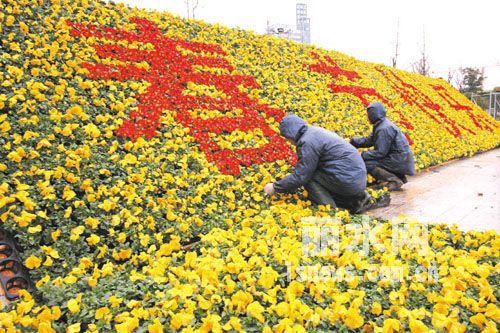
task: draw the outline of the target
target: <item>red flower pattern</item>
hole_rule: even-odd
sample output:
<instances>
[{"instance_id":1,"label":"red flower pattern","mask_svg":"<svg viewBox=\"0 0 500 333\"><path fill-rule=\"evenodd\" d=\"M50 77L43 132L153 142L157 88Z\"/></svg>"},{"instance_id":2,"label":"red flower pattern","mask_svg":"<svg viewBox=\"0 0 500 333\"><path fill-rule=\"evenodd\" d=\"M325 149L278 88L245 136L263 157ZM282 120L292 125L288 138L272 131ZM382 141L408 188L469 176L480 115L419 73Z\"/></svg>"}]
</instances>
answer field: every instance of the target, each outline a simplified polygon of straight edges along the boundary
<instances>
[{"instance_id":1,"label":"red flower pattern","mask_svg":"<svg viewBox=\"0 0 500 333\"><path fill-rule=\"evenodd\" d=\"M438 124L443 125L446 130L455 137L461 136L461 130L457 127L460 127L471 134L475 135L475 132L474 132L463 125L457 123L442 112L439 104L435 103L423 92L411 84L405 82L393 71L388 69L385 71L376 65L375 69L384 76L392 87L392 88L398 92L401 97L409 104L417 107L429 117Z\"/></svg>"},{"instance_id":2,"label":"red flower pattern","mask_svg":"<svg viewBox=\"0 0 500 333\"><path fill-rule=\"evenodd\" d=\"M359 98L365 107L371 103L365 96L370 96L385 104L387 107L392 109L395 113L399 115L399 119L397 122L409 130L413 130L413 126L400 111L394 109L392 103L378 93L375 89L353 85L346 86L337 84L334 80L329 86L333 93L344 93L351 94ZM308 65L310 70L323 74L328 74L335 80L342 76L353 82L362 77L356 72L343 69L329 56L324 57L325 60L322 60L319 55L313 52L312 57L318 61L316 64ZM409 133L404 133L411 146L413 142L408 134Z\"/></svg>"},{"instance_id":3,"label":"red flower pattern","mask_svg":"<svg viewBox=\"0 0 500 333\"><path fill-rule=\"evenodd\" d=\"M173 111L176 120L189 129L208 161L215 163L223 174L240 175L240 167L283 159L288 159L294 164L297 157L282 137L272 130L266 122L266 118L272 117L279 122L284 115L283 111L258 102L239 90L238 85L253 88L259 87L252 76L225 74L217 74L195 71L194 66L226 69L231 72L235 68L223 57L227 54L219 45L172 39L164 36L156 25L151 21L139 18L134 18L130 21L136 25L137 33L109 27L99 27L72 22L68 22L73 36L93 37L115 41L151 43L155 49L150 51L127 48L119 45L99 44L92 45L100 58L109 58L131 63L147 62L151 68L147 70L132 64L122 65L106 65L85 62L81 65L89 71L88 77L94 79L126 81L131 80L145 81L151 84L144 93L138 96L139 105L137 109L130 112L129 117L115 134L135 140L142 135L151 138L157 135L157 130L160 126L160 118L164 111ZM257 148L250 147L234 149L223 149L209 137L209 133L222 134L238 131L247 131L260 129L267 139L269 143ZM229 97L225 99L206 96L188 96L182 93L189 82L201 85L214 86ZM217 110L223 113L236 109L242 110L242 116L238 117L223 116L207 119L192 117L191 111L200 109ZM192 51L187 55L182 55L181 49Z\"/></svg>"},{"instance_id":4,"label":"red flower pattern","mask_svg":"<svg viewBox=\"0 0 500 333\"><path fill-rule=\"evenodd\" d=\"M444 100L448 103L448 105L458 111L465 111L471 120L472 120L476 127L482 130L487 130L491 132L494 130L489 126L488 122L485 117L485 114L474 115L470 106L462 105L452 97L450 95L447 91L446 88L440 85L430 85L440 96Z\"/></svg>"}]
</instances>

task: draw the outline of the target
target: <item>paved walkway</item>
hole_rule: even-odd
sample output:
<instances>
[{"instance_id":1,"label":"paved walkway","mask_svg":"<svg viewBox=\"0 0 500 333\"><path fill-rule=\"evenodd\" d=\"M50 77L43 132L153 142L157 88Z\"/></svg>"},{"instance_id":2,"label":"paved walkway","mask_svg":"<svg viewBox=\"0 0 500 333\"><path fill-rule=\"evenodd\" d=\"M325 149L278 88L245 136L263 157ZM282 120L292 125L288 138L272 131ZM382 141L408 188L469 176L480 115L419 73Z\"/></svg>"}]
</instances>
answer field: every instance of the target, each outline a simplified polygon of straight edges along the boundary
<instances>
[{"instance_id":1,"label":"paved walkway","mask_svg":"<svg viewBox=\"0 0 500 333\"><path fill-rule=\"evenodd\" d=\"M391 193L391 205L386 207L367 212L370 216L377 216L392 220L402 214L410 218L416 218L422 222L443 222L449 224L457 224L462 231L475 230L487 230L494 229L500 233L500 147L493 150L470 158L453 161L425 170L413 177L409 177L409 182L403 186L403 191Z\"/></svg>"}]
</instances>

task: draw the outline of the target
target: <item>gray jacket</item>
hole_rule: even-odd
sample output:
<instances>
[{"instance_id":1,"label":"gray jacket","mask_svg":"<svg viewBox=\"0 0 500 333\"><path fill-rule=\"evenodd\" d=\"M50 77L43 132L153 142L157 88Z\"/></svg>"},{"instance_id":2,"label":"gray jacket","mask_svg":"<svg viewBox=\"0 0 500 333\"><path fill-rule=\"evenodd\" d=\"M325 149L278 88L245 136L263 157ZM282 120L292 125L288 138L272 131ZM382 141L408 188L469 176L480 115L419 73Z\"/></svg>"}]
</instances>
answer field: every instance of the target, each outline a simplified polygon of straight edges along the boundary
<instances>
[{"instance_id":1,"label":"gray jacket","mask_svg":"<svg viewBox=\"0 0 500 333\"><path fill-rule=\"evenodd\" d=\"M367 174L365 166L361 157L357 150L335 133L319 127L310 126L302 119L294 115L286 115L280 124L280 131L283 136L296 142L296 149L298 156L298 162L293 172L289 175L281 180L277 181L274 185L277 192L291 192L306 184L310 181L317 170L325 174L329 183L324 186L328 188L334 187L339 195L357 195L366 188L366 178Z\"/></svg>"},{"instance_id":2,"label":"gray jacket","mask_svg":"<svg viewBox=\"0 0 500 333\"><path fill-rule=\"evenodd\" d=\"M358 148L374 147L373 150L362 152L362 158L368 164L372 164L380 166L389 171L401 174L410 175L415 175L414 158L410 147L406 138L399 128L388 119L386 117L386 109L380 102L370 103L367 110L369 120L373 125L372 133L368 136L360 138L354 138L350 141L352 145Z\"/></svg>"}]
</instances>

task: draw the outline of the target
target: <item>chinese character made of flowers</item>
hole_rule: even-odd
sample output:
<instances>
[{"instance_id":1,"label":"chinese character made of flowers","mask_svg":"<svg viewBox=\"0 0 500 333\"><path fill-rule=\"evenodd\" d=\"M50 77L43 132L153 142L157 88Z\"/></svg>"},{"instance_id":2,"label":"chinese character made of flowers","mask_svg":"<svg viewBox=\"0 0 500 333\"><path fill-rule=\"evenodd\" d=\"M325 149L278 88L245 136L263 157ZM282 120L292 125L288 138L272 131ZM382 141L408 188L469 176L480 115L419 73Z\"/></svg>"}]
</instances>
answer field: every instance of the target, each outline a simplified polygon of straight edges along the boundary
<instances>
[{"instance_id":1,"label":"chinese character made of flowers","mask_svg":"<svg viewBox=\"0 0 500 333\"><path fill-rule=\"evenodd\" d=\"M480 130L486 130L493 133L493 128L489 125L488 120L486 113L481 113L476 115L472 112L472 108L470 106L461 104L449 94L447 90L444 86L440 85L430 85L439 95L442 99L446 101L449 106L457 111L465 111L476 127Z\"/></svg>"},{"instance_id":2,"label":"chinese character made of flowers","mask_svg":"<svg viewBox=\"0 0 500 333\"><path fill-rule=\"evenodd\" d=\"M399 94L408 104L416 107L436 123L443 126L449 133L455 137L458 137L462 135L461 129L475 136L476 133L462 124L457 122L450 118L447 114L443 112L441 106L435 102L425 93L413 85L406 82L393 71L388 69L385 72L380 66L375 66L375 70L384 76L394 90L396 90ZM472 110L468 107L464 108L453 100L455 104L450 104L450 96L442 93L446 91L444 87L438 86L437 85L432 87L447 103L457 111L466 110L468 115L474 122L477 127L479 123L476 121L473 114L468 111Z\"/></svg>"},{"instance_id":3,"label":"chinese character made of flowers","mask_svg":"<svg viewBox=\"0 0 500 333\"><path fill-rule=\"evenodd\" d=\"M369 105L370 102L367 98L367 96L371 97L383 103L388 107L394 110L395 113L399 115L399 119L396 121L408 130L414 130L413 126L402 113L394 108L391 102L378 93L374 88L358 86L359 85L342 85L337 83L336 80L341 76L345 77L349 82L354 82L361 78L357 72L350 70L346 70L340 67L330 56L325 56L323 60L317 53L312 52L311 55L317 62L308 66L311 71L331 76L333 80L329 85L330 88L333 93L345 93L350 94L358 98L362 102L365 107ZM411 145L413 142L406 132L405 135Z\"/></svg>"},{"instance_id":4,"label":"chinese character made of flowers","mask_svg":"<svg viewBox=\"0 0 500 333\"><path fill-rule=\"evenodd\" d=\"M218 45L174 39L164 36L153 21L133 17L130 21L136 25L137 33L114 28L68 22L73 36L94 37L118 42L122 41L154 44L154 50L142 50L129 48L114 44L93 44L94 49L99 57L123 61L126 65L109 65L85 62L81 65L89 71L88 77L94 79L126 81L131 80L144 81L150 84L146 91L138 96L139 105L137 109L130 112L129 117L115 133L134 140L143 135L150 139L155 136L160 125L160 119L163 112L174 111L176 121L188 128L209 161L214 163L222 173L236 175L240 174L240 167L283 159L294 159L295 157L288 144L267 124L266 119L272 118L279 122L284 115L284 111L260 103L238 88L241 85L247 88L259 88L253 77L233 74L215 74L209 71L202 71L198 68L222 68L231 72L235 68L223 57L227 53ZM266 143L257 147L223 148L213 140L213 135L222 135L238 131L246 132L259 130L266 139ZM224 93L226 97L194 96L183 93L188 84L211 86ZM221 116L204 119L192 115L192 110L218 110L221 114L238 109L240 115L236 117ZM147 62L150 68L145 69L130 63Z\"/></svg>"}]
</instances>

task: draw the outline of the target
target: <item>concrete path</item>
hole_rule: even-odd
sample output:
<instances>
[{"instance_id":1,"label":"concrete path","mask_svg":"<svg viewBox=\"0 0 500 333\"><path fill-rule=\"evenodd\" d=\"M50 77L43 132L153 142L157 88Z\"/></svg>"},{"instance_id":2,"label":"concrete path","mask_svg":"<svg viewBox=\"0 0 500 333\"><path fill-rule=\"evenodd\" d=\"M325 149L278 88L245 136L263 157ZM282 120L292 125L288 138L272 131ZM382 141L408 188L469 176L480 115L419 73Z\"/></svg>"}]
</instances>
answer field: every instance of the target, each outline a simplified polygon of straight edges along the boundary
<instances>
[{"instance_id":1,"label":"concrete path","mask_svg":"<svg viewBox=\"0 0 500 333\"><path fill-rule=\"evenodd\" d=\"M451 224L457 224L462 231L475 230L489 230L494 229L500 233L500 147L493 150L470 158L452 161L426 170L413 177L409 177L409 182L403 186L403 191L391 193L391 205L386 207L367 212L371 216L376 216L388 219L394 219L403 214L410 218L416 218L422 222L431 222Z\"/></svg>"}]
</instances>

